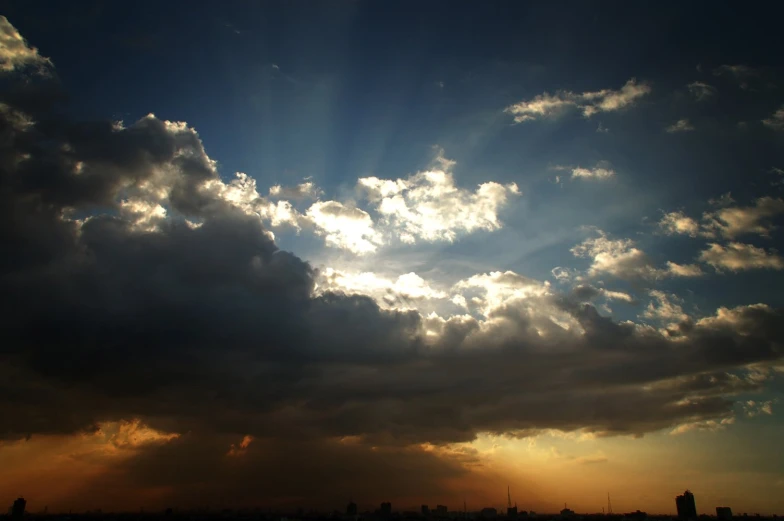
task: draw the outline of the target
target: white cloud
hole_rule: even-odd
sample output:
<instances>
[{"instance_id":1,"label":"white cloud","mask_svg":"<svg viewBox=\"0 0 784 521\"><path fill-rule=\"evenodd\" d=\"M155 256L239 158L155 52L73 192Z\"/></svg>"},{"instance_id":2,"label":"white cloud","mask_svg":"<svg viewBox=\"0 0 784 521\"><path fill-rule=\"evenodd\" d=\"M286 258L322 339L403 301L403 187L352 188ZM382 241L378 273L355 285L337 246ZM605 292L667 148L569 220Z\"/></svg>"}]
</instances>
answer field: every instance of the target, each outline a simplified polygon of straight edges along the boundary
<instances>
[{"instance_id":1,"label":"white cloud","mask_svg":"<svg viewBox=\"0 0 784 521\"><path fill-rule=\"evenodd\" d=\"M667 268L657 268L645 252L639 249L631 239L623 239L613 240L608 238L604 232L599 231L599 237L587 239L570 250L577 257L592 258L592 263L588 270L588 275L594 277L603 274L609 274L621 279L658 279L668 277L694 277L702 274L698 267L691 265L682 266L672 262L667 262Z\"/></svg>"},{"instance_id":2,"label":"white cloud","mask_svg":"<svg viewBox=\"0 0 784 521\"><path fill-rule=\"evenodd\" d=\"M572 295L584 301L592 301L596 296L601 296L609 300L617 300L632 304L636 303L636 299L625 292L610 290L603 288L595 287L589 284L579 284L573 288Z\"/></svg>"},{"instance_id":3,"label":"white cloud","mask_svg":"<svg viewBox=\"0 0 784 521\"><path fill-rule=\"evenodd\" d=\"M641 316L646 319L658 321L667 326L673 326L690 319L689 315L684 312L681 305L682 301L679 297L671 293L667 293L659 290L652 290L648 292L652 299Z\"/></svg>"},{"instance_id":4,"label":"white cloud","mask_svg":"<svg viewBox=\"0 0 784 521\"><path fill-rule=\"evenodd\" d=\"M741 271L755 269L769 269L780 270L784 269L784 258L773 252L769 252L762 248L747 244L731 242L726 247L712 242L707 249L700 253L700 260L719 270Z\"/></svg>"},{"instance_id":5,"label":"white cloud","mask_svg":"<svg viewBox=\"0 0 784 521\"><path fill-rule=\"evenodd\" d=\"M514 121L518 123L539 119L556 118L568 110L577 109L581 110L584 116L589 117L597 113L615 111L630 106L643 96L651 92L651 87L646 83L639 83L634 79L630 79L620 90L604 89L600 91L579 93L568 91L558 91L554 94L546 93L535 96L532 100L522 101L507 107L504 111L514 116Z\"/></svg>"},{"instance_id":6,"label":"white cloud","mask_svg":"<svg viewBox=\"0 0 784 521\"><path fill-rule=\"evenodd\" d=\"M324 236L327 245L348 250L360 255L374 252L383 242L381 235L375 230L373 221L368 213L358 208L351 206L347 206L337 201L315 202L306 212L306 216L316 227L316 233Z\"/></svg>"},{"instance_id":7,"label":"white cloud","mask_svg":"<svg viewBox=\"0 0 784 521\"><path fill-rule=\"evenodd\" d=\"M582 279L576 269L561 267L560 266L552 269L551 272L554 278L559 282L567 282L573 279L578 281Z\"/></svg>"},{"instance_id":8,"label":"white cloud","mask_svg":"<svg viewBox=\"0 0 784 521\"><path fill-rule=\"evenodd\" d=\"M779 131L784 130L784 105L778 109L768 118L762 120L762 123L766 126L774 130Z\"/></svg>"},{"instance_id":9,"label":"white cloud","mask_svg":"<svg viewBox=\"0 0 784 521\"><path fill-rule=\"evenodd\" d=\"M139 231L151 232L159 230L159 225L166 221L167 213L165 208L159 204L139 198L130 198L120 202L120 214L131 223L133 228Z\"/></svg>"},{"instance_id":10,"label":"white cloud","mask_svg":"<svg viewBox=\"0 0 784 521\"><path fill-rule=\"evenodd\" d=\"M432 242L439 241L454 241L460 232L469 233L480 230L491 231L501 228L502 224L497 213L507 204L509 197L521 194L515 183L504 185L493 182L482 183L474 192L457 186L450 170L455 163L439 156L437 168L412 175L405 179L388 180L371 177L359 179L358 184L380 215L383 226L400 240L410 244L420 240Z\"/></svg>"},{"instance_id":11,"label":"white cloud","mask_svg":"<svg viewBox=\"0 0 784 521\"><path fill-rule=\"evenodd\" d=\"M407 302L433 299L448 299L449 295L443 291L434 288L420 276L413 272L401 275L394 279L388 278L372 272L349 272L328 268L321 272L318 282L320 291L341 291L348 294L356 294L370 296L384 307L393 307L397 308L406 307Z\"/></svg>"},{"instance_id":12,"label":"white cloud","mask_svg":"<svg viewBox=\"0 0 784 521\"><path fill-rule=\"evenodd\" d=\"M694 96L697 101L705 101L715 96L717 92L716 88L708 84L698 81L693 82L687 85L687 86L691 95Z\"/></svg>"},{"instance_id":13,"label":"white cloud","mask_svg":"<svg viewBox=\"0 0 784 521\"><path fill-rule=\"evenodd\" d=\"M5 16L0 16L0 70L8 72L21 68L28 67L36 67L40 73L45 73L48 67L52 66L51 61L39 54L37 49L29 46L25 40L17 30L8 20Z\"/></svg>"},{"instance_id":14,"label":"white cloud","mask_svg":"<svg viewBox=\"0 0 784 521\"><path fill-rule=\"evenodd\" d=\"M511 271L502 272L498 271L474 275L467 279L461 280L452 287L455 291L478 290L482 295L474 300L474 304L479 304L482 309L483 314L487 315L494 309L511 299L523 299L551 294L550 284L546 281L543 283Z\"/></svg>"},{"instance_id":15,"label":"white cloud","mask_svg":"<svg viewBox=\"0 0 784 521\"><path fill-rule=\"evenodd\" d=\"M784 199L768 197L763 197L756 200L753 206L745 207L730 207L707 213L703 215L704 236L712 236L716 233L731 239L744 234L756 234L766 237L776 228L768 220L784 212Z\"/></svg>"},{"instance_id":16,"label":"white cloud","mask_svg":"<svg viewBox=\"0 0 784 521\"><path fill-rule=\"evenodd\" d=\"M698 235L700 228L697 221L687 216L681 211L675 211L666 214L658 224L661 229L668 235L681 234L688 235L695 238Z\"/></svg>"},{"instance_id":17,"label":"white cloud","mask_svg":"<svg viewBox=\"0 0 784 521\"><path fill-rule=\"evenodd\" d=\"M686 119L680 119L675 123L671 125L666 128L666 132L671 133L694 131L695 129L693 125Z\"/></svg>"},{"instance_id":18,"label":"white cloud","mask_svg":"<svg viewBox=\"0 0 784 521\"><path fill-rule=\"evenodd\" d=\"M704 274L699 266L695 264L680 265L669 260L666 264L667 268L666 272L670 275L676 277L698 277Z\"/></svg>"},{"instance_id":19,"label":"white cloud","mask_svg":"<svg viewBox=\"0 0 784 521\"><path fill-rule=\"evenodd\" d=\"M597 165L596 167L590 169L581 167L572 168L572 178L603 180L609 179L615 175L615 171L607 166L601 166Z\"/></svg>"},{"instance_id":20,"label":"white cloud","mask_svg":"<svg viewBox=\"0 0 784 521\"><path fill-rule=\"evenodd\" d=\"M304 217L287 201L271 202L258 193L256 180L244 173L237 173L234 180L227 184L218 179L206 183L205 188L215 196L240 209L245 213L257 216L273 227L277 227L287 225L299 229Z\"/></svg>"},{"instance_id":21,"label":"white cloud","mask_svg":"<svg viewBox=\"0 0 784 521\"><path fill-rule=\"evenodd\" d=\"M269 188L269 193L270 197L285 199L301 200L302 199L318 199L322 192L312 181L307 181L292 187L284 187L280 185L275 185Z\"/></svg>"}]
</instances>

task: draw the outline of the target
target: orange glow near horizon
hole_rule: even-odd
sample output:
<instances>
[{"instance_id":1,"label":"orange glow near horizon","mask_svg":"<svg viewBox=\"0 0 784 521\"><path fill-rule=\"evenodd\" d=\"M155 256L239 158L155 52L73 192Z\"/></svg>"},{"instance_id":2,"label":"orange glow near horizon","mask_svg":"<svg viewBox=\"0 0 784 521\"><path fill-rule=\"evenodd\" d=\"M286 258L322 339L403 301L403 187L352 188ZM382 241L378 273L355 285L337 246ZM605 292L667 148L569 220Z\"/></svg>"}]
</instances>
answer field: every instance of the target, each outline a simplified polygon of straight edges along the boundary
<instances>
[{"instance_id":1,"label":"orange glow near horizon","mask_svg":"<svg viewBox=\"0 0 784 521\"><path fill-rule=\"evenodd\" d=\"M489 506L505 510L507 485L511 487L512 497L520 509L541 512L555 512L566 504L577 512L601 512L610 491L615 513L639 509L654 513L670 514L674 512L674 496L689 487L696 493L699 512L712 513L716 505L728 504L737 512L776 513L782 510L782 498L775 492L784 490L784 482L767 479L763 473L702 471L696 459L684 456L700 437L680 440L678 458L662 441L673 442L668 435L653 435L642 439L620 438L599 438L571 433L550 432L523 439L485 435L470 443L436 446L428 444L410 447L414 453L433 454L441 459L459 463L468 473L440 481L442 493L431 497L412 495L388 498L396 509L412 508L420 504L448 504L452 510L462 509L464 497L470 511ZM97 433L39 437L0 444L0 464L5 469L0 478L1 500L9 504L18 494L27 497L30 512L42 511L46 505L49 512L81 511L98 508L108 511L152 509L165 505L173 486L130 487L91 491L84 488L116 475L116 465L135 457L143 448L177 439L176 434L158 432L136 420L103 424ZM249 434L227 447L224 458L236 459L256 443ZM313 506L331 510L343 508L341 497L336 504ZM355 497L361 508L372 508L372 504ZM186 508L191 505L171 505Z\"/></svg>"}]
</instances>

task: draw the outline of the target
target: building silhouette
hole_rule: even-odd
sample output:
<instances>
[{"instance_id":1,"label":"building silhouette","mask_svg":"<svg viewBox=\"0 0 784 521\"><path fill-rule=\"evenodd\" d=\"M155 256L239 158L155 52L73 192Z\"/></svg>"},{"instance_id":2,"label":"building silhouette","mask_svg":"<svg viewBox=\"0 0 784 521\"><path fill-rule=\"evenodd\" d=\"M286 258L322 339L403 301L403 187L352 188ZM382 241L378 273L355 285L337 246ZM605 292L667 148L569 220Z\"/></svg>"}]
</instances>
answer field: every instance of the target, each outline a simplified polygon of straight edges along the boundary
<instances>
[{"instance_id":1,"label":"building silhouette","mask_svg":"<svg viewBox=\"0 0 784 521\"><path fill-rule=\"evenodd\" d=\"M497 511L495 508L491 507L485 507L487 508L483 508L480 512L480 517L485 518L495 518L497 515Z\"/></svg>"},{"instance_id":2,"label":"building silhouette","mask_svg":"<svg viewBox=\"0 0 784 521\"><path fill-rule=\"evenodd\" d=\"M507 514L507 518L508 518L512 519L517 517L518 512L517 511L517 507L516 502L513 507L512 503L510 491L510 489L508 486L508 495Z\"/></svg>"},{"instance_id":3,"label":"building silhouette","mask_svg":"<svg viewBox=\"0 0 784 521\"><path fill-rule=\"evenodd\" d=\"M357 514L357 504L352 501L350 501L347 506L346 509L346 514L349 516L356 516Z\"/></svg>"},{"instance_id":4,"label":"building silhouette","mask_svg":"<svg viewBox=\"0 0 784 521\"><path fill-rule=\"evenodd\" d=\"M380 508L380 514L383 516L390 516L392 512L391 506L391 502L382 502Z\"/></svg>"},{"instance_id":5,"label":"building silhouette","mask_svg":"<svg viewBox=\"0 0 784 521\"><path fill-rule=\"evenodd\" d=\"M676 506L678 514L678 518L682 520L690 520L697 519L696 505L694 495L687 489L684 494L676 497Z\"/></svg>"},{"instance_id":6,"label":"building silhouette","mask_svg":"<svg viewBox=\"0 0 784 521\"><path fill-rule=\"evenodd\" d=\"M21 497L14 501L11 511L11 520L18 521L23 519L25 510L26 502L24 498Z\"/></svg>"},{"instance_id":7,"label":"building silhouette","mask_svg":"<svg viewBox=\"0 0 784 521\"><path fill-rule=\"evenodd\" d=\"M717 519L722 520L731 520L733 516L732 511L730 507L716 507L716 515Z\"/></svg>"}]
</instances>

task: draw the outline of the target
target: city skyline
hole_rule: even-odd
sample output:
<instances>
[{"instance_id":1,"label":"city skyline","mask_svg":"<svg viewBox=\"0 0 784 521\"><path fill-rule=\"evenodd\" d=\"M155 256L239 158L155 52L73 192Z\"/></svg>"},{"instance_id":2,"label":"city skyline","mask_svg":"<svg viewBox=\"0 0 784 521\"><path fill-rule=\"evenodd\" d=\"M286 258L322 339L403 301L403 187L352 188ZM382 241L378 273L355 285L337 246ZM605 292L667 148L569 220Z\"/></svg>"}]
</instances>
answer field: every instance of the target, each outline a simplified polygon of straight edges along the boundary
<instances>
[{"instance_id":1,"label":"city skyline","mask_svg":"<svg viewBox=\"0 0 784 521\"><path fill-rule=\"evenodd\" d=\"M0 502L26 498L28 511L130 511L198 507L344 510L349 499L365 510L431 507L495 508L498 514L559 511L676 514L676 498L691 490L699 513L784 513L784 63L783 4L564 2L365 0L79 1L6 0L0 8L0 325ZM694 513L686 494L681 511Z\"/></svg>"},{"instance_id":2,"label":"city skyline","mask_svg":"<svg viewBox=\"0 0 784 521\"><path fill-rule=\"evenodd\" d=\"M360 509L352 498L345 507L345 516L349 519L354 519L358 516L373 516L387 518L395 514L403 514L410 517L422 517L447 518L464 517L520 519L538 517L555 517L566 518L582 514L596 516L599 512L575 512L565 503L559 513L518 510L516 501L512 507L511 488L507 486L507 503L506 514L492 506L485 506L477 510L469 510L465 498L461 509L451 509L446 505L437 504L432 510L428 504L422 504L417 511L414 507L395 509L390 501L382 501L379 508ZM720 506L715 507L716 516L698 512L695 502L695 496L687 489L684 493L675 497L676 511L675 518L684 521L695 521L699 518L733 519L732 507ZM650 515L639 510L627 513L615 513L612 508L609 492L607 498L607 509L602 508L601 516L606 517L625 518L641 521ZM25 511L27 501L22 497L18 497L9 509L10 518L15 521L23 519L25 514L32 514ZM176 513L215 512L208 507L181 510L167 506L163 513L167 515ZM297 517L325 514L317 510L311 509L306 513L302 507L297 507ZM236 508L236 513L259 512L265 511L263 507L256 506L255 508ZM85 511L88 514L105 514L101 509ZM40 516L49 514L47 505L42 512L35 513ZM666 517L668 514L654 513L649 517ZM235 512L233 508L220 508L224 512ZM340 516L339 510L333 509L332 516ZM738 515L745 518L750 514L744 512ZM145 513L142 508L139 513ZM270 514L272 509L267 509Z\"/></svg>"}]
</instances>

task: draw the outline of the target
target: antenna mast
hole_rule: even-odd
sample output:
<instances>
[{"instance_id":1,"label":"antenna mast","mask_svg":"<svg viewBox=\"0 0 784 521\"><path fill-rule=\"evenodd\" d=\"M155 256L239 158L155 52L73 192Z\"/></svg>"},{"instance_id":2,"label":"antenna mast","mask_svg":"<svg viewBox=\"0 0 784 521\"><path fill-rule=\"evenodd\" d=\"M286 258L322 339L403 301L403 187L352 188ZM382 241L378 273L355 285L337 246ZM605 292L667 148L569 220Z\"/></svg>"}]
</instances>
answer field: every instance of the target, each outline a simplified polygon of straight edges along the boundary
<instances>
[{"instance_id":1,"label":"antenna mast","mask_svg":"<svg viewBox=\"0 0 784 521\"><path fill-rule=\"evenodd\" d=\"M613 513L612 508L609 491L607 497L608 506L607 504L607 514L611 514Z\"/></svg>"},{"instance_id":2,"label":"antenna mast","mask_svg":"<svg viewBox=\"0 0 784 521\"><path fill-rule=\"evenodd\" d=\"M509 485L508 487L508 508L511 508L512 506L510 491Z\"/></svg>"}]
</instances>

